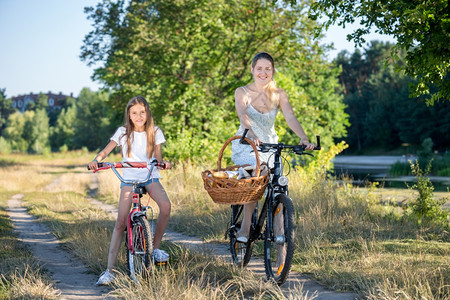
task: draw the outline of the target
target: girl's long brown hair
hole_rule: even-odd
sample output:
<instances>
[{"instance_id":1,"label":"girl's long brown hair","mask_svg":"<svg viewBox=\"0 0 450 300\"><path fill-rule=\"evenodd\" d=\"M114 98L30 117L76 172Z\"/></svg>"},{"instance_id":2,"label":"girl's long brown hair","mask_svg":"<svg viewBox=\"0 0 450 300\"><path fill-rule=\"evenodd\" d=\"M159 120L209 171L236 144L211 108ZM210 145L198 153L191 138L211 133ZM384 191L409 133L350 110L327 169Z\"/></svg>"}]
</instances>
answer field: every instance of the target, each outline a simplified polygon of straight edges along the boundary
<instances>
[{"instance_id":1,"label":"girl's long brown hair","mask_svg":"<svg viewBox=\"0 0 450 300\"><path fill-rule=\"evenodd\" d=\"M131 158L131 142L134 137L133 133L134 129L134 125L131 120L129 111L134 105L139 104L143 105L145 108L147 119L145 125L145 130L147 138L147 154L150 159L153 155L153 152L155 144L155 131L153 119L151 111L147 102L144 97L138 96L133 98L128 102L125 113L125 119L126 121L124 126L126 130L125 134L127 139L127 156Z\"/></svg>"},{"instance_id":2,"label":"girl's long brown hair","mask_svg":"<svg viewBox=\"0 0 450 300\"><path fill-rule=\"evenodd\" d=\"M278 107L279 105L279 98L278 89L275 82L272 77L272 79L267 86L267 95L271 102L271 108ZM271 55L265 52L261 52L257 54L256 54L252 61L252 68L254 68L258 60L263 59L264 59L268 60L271 64L273 72L273 75L275 75L275 71L274 60Z\"/></svg>"}]
</instances>

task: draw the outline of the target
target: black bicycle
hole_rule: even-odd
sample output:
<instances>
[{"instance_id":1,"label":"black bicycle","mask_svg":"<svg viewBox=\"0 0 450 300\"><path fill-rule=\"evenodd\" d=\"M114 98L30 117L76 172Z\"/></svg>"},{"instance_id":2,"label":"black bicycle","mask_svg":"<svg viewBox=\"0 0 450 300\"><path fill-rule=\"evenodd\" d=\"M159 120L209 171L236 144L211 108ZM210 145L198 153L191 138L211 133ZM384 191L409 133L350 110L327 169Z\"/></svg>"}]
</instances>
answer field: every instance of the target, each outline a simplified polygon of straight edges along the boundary
<instances>
[{"instance_id":1,"label":"black bicycle","mask_svg":"<svg viewBox=\"0 0 450 300\"><path fill-rule=\"evenodd\" d=\"M293 202L289 196L288 185L288 179L283 173L283 161L282 152L287 151L292 152L298 155L308 155L313 156L311 153L305 152L306 146L302 145L286 145L282 143L274 144L262 143L259 147L259 152L272 152L274 161L273 166L270 170L270 179L265 194L265 199L258 218L258 204L252 216L249 237L247 243L242 243L237 241L236 233L239 231L244 213L244 205L231 205L231 216L230 225L226 233L229 238L231 255L234 263L243 267L247 265L251 258L253 246L255 241L260 240L264 240L264 262L267 279L273 279L279 286L285 282L290 271L294 252L294 230L295 226ZM320 138L318 135L317 140L317 145L313 150L320 150ZM246 128L239 143L247 143L243 140L248 130Z\"/></svg>"}]
</instances>

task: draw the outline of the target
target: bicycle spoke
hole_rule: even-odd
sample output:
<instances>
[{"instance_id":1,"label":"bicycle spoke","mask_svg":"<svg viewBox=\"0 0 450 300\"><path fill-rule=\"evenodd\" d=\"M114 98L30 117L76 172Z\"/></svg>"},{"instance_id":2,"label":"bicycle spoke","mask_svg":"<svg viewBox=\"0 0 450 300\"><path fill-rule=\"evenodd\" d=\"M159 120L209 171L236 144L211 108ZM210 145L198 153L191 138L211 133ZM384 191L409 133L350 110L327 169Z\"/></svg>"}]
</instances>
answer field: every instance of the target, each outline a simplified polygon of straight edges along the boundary
<instances>
[{"instance_id":1,"label":"bicycle spoke","mask_svg":"<svg viewBox=\"0 0 450 300\"><path fill-rule=\"evenodd\" d=\"M147 221L143 216L138 216L133 225L132 231L132 235L133 251L127 248L127 261L129 273L133 280L137 282L137 276L140 275L140 276L144 275L144 271L148 268L150 261L150 257L152 250L152 234L149 225Z\"/></svg>"}]
</instances>

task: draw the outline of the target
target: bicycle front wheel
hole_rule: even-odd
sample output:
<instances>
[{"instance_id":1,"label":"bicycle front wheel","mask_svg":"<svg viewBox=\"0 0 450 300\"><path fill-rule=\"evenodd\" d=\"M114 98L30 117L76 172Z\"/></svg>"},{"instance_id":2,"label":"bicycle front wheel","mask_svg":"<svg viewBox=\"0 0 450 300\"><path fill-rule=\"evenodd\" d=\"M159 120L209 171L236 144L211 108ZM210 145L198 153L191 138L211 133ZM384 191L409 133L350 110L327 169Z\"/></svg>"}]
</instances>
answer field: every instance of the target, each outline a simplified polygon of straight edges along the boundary
<instances>
[{"instance_id":1,"label":"bicycle front wheel","mask_svg":"<svg viewBox=\"0 0 450 300\"><path fill-rule=\"evenodd\" d=\"M129 246L127 249L127 259L128 271L131 278L136 282L138 275L143 276L146 269L149 267L153 248L153 240L152 233L151 229L147 220L144 216L137 216L132 224L132 238L133 248L131 251Z\"/></svg>"},{"instance_id":2,"label":"bicycle front wheel","mask_svg":"<svg viewBox=\"0 0 450 300\"><path fill-rule=\"evenodd\" d=\"M241 226L244 210L243 212L244 205L231 205L231 214L230 227L228 231L229 238L230 242L230 250L232 259L235 264L241 267L245 267L250 260L252 252L253 244L254 242L241 243L237 241L236 233L238 232Z\"/></svg>"},{"instance_id":3,"label":"bicycle front wheel","mask_svg":"<svg viewBox=\"0 0 450 300\"><path fill-rule=\"evenodd\" d=\"M266 221L266 228L264 246L264 259L266 275L268 279L273 279L279 286L285 282L290 271L294 252L294 210L292 200L284 194L281 194L276 196L274 205L271 212L272 224L271 229Z\"/></svg>"}]
</instances>

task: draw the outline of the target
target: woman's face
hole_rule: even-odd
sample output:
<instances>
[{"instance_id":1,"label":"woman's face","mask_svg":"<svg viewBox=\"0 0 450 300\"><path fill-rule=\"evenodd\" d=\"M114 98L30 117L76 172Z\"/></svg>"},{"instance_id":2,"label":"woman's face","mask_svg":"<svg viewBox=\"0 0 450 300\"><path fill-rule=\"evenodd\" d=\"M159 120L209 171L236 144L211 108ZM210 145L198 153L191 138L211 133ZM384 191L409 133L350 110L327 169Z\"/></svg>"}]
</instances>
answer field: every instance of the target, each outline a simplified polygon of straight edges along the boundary
<instances>
[{"instance_id":1,"label":"woman's face","mask_svg":"<svg viewBox=\"0 0 450 300\"><path fill-rule=\"evenodd\" d=\"M134 126L134 130L137 131L141 131L145 130L145 126L147 119L147 115L146 111L145 106L139 103L138 103L134 105L129 109L129 115L130 119Z\"/></svg>"},{"instance_id":2,"label":"woman's face","mask_svg":"<svg viewBox=\"0 0 450 300\"><path fill-rule=\"evenodd\" d=\"M259 85L265 85L269 83L272 80L274 72L272 65L270 61L266 59L259 59L256 63L254 67L252 67L251 71L253 75L255 82Z\"/></svg>"}]
</instances>

